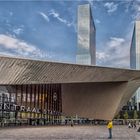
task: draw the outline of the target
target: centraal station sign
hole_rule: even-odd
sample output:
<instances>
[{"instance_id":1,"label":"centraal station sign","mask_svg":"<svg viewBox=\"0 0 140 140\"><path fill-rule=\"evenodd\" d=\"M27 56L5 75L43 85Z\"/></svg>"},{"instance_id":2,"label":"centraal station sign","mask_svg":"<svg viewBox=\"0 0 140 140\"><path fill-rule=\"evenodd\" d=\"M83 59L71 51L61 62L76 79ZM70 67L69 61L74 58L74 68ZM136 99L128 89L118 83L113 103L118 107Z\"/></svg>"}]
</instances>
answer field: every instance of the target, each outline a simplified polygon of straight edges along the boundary
<instances>
[{"instance_id":1,"label":"centraal station sign","mask_svg":"<svg viewBox=\"0 0 140 140\"><path fill-rule=\"evenodd\" d=\"M6 111L9 112L7 111L19 112L17 111L22 112L26 112L35 113L50 114L57 114L58 116L58 112L54 111L52 111L44 109L42 110L38 108L34 108L36 107L32 108L24 106L20 106L16 104L4 103L0 103L0 110Z\"/></svg>"}]
</instances>

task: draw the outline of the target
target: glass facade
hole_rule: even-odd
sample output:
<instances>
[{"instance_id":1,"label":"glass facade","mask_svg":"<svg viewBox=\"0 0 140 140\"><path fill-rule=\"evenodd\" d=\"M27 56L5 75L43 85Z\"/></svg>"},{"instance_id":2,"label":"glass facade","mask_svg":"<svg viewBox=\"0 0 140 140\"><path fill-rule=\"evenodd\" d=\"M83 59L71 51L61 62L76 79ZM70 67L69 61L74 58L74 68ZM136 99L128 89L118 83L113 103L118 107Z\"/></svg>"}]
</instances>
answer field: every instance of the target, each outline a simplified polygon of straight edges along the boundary
<instances>
[{"instance_id":1,"label":"glass facade","mask_svg":"<svg viewBox=\"0 0 140 140\"><path fill-rule=\"evenodd\" d=\"M136 69L140 70L140 21L137 21L135 24L136 32L135 30L136 34L135 32L136 38Z\"/></svg>"},{"instance_id":2,"label":"glass facade","mask_svg":"<svg viewBox=\"0 0 140 140\"><path fill-rule=\"evenodd\" d=\"M134 29L132 39L130 50L130 68L132 69L136 69L136 41L135 30L135 26Z\"/></svg>"},{"instance_id":3,"label":"glass facade","mask_svg":"<svg viewBox=\"0 0 140 140\"><path fill-rule=\"evenodd\" d=\"M95 65L96 61L96 57L95 42L95 28L92 16L91 9L89 4L84 4L86 5L82 5L78 6L78 45L76 59L76 63L79 64Z\"/></svg>"},{"instance_id":4,"label":"glass facade","mask_svg":"<svg viewBox=\"0 0 140 140\"><path fill-rule=\"evenodd\" d=\"M136 21L133 33L131 45L130 52L130 67L131 69L135 69L140 70L140 21ZM139 106L140 100L140 89L139 87L135 94L135 99L136 97L135 101L136 99L137 110L140 110Z\"/></svg>"},{"instance_id":5,"label":"glass facade","mask_svg":"<svg viewBox=\"0 0 140 140\"><path fill-rule=\"evenodd\" d=\"M62 108L61 93L61 85L59 84L42 84L40 85L18 85L4 86L0 86L0 118L1 126L4 122L8 125L15 124L21 124L40 125L44 125L49 123L53 124L57 124L60 123L61 117Z\"/></svg>"}]
</instances>

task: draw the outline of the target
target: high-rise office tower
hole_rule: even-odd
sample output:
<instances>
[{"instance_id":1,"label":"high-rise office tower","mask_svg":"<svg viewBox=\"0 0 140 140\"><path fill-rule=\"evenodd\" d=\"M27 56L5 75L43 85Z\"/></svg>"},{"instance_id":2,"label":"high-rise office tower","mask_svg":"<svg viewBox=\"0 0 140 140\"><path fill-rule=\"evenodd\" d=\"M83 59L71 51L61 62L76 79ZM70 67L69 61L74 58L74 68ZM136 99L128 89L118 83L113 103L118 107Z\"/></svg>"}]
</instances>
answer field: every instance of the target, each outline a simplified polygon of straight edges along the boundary
<instances>
[{"instance_id":1,"label":"high-rise office tower","mask_svg":"<svg viewBox=\"0 0 140 140\"><path fill-rule=\"evenodd\" d=\"M130 68L140 70L140 21L136 21L135 24L133 32L132 40L131 44L130 53ZM135 97L134 95L136 102L137 106L137 110L140 110L140 87L136 92Z\"/></svg>"},{"instance_id":2,"label":"high-rise office tower","mask_svg":"<svg viewBox=\"0 0 140 140\"><path fill-rule=\"evenodd\" d=\"M77 64L94 65L96 64L96 52L95 41L95 37L96 31L94 23L92 16L92 14L90 4L86 4L78 6L78 45L76 58L76 62Z\"/></svg>"}]
</instances>

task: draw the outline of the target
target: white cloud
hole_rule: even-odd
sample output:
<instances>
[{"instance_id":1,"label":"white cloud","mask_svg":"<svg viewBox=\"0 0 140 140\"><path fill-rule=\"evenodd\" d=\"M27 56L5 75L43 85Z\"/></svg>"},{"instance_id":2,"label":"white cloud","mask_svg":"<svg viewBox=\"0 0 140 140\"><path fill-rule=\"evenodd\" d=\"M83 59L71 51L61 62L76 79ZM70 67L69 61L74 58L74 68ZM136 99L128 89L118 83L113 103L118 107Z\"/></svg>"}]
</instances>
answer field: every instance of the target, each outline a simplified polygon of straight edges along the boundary
<instances>
[{"instance_id":1,"label":"white cloud","mask_svg":"<svg viewBox=\"0 0 140 140\"><path fill-rule=\"evenodd\" d=\"M98 19L95 19L95 22L98 24L102 22Z\"/></svg>"},{"instance_id":2,"label":"white cloud","mask_svg":"<svg viewBox=\"0 0 140 140\"><path fill-rule=\"evenodd\" d=\"M109 55L104 52L96 52L96 58L99 60L103 61L109 57Z\"/></svg>"},{"instance_id":3,"label":"white cloud","mask_svg":"<svg viewBox=\"0 0 140 140\"><path fill-rule=\"evenodd\" d=\"M21 28L16 28L18 29L14 29L13 32L17 35L21 35L19 34L23 33L23 29Z\"/></svg>"},{"instance_id":4,"label":"white cloud","mask_svg":"<svg viewBox=\"0 0 140 140\"><path fill-rule=\"evenodd\" d=\"M111 48L115 48L121 45L123 45L121 44L125 42L125 39L124 38L110 37L110 39L108 43L106 44Z\"/></svg>"},{"instance_id":5,"label":"white cloud","mask_svg":"<svg viewBox=\"0 0 140 140\"><path fill-rule=\"evenodd\" d=\"M131 9L132 11L132 12L131 16L133 21L132 22L133 24L136 20L140 20L140 1L136 0L135 1L131 1L131 2L128 6L128 10Z\"/></svg>"},{"instance_id":6,"label":"white cloud","mask_svg":"<svg viewBox=\"0 0 140 140\"><path fill-rule=\"evenodd\" d=\"M104 6L107 10L108 13L112 13L116 11L118 7L118 4L114 4L114 2L108 2L104 4Z\"/></svg>"},{"instance_id":7,"label":"white cloud","mask_svg":"<svg viewBox=\"0 0 140 140\"><path fill-rule=\"evenodd\" d=\"M39 12L39 13L48 23L50 21L48 16L42 12Z\"/></svg>"},{"instance_id":8,"label":"white cloud","mask_svg":"<svg viewBox=\"0 0 140 140\"><path fill-rule=\"evenodd\" d=\"M13 12L9 12L10 16L13 16Z\"/></svg>"},{"instance_id":9,"label":"white cloud","mask_svg":"<svg viewBox=\"0 0 140 140\"><path fill-rule=\"evenodd\" d=\"M49 11L48 10L48 14L46 14L42 12L38 12L48 23L50 20L50 16L51 16L55 18L60 22L64 24L69 27L73 27L76 32L76 26L74 21L70 22L65 19L59 16L61 15L53 9Z\"/></svg>"},{"instance_id":10,"label":"white cloud","mask_svg":"<svg viewBox=\"0 0 140 140\"><path fill-rule=\"evenodd\" d=\"M140 20L140 2L138 6L137 4L135 7L135 12L134 19L136 20Z\"/></svg>"},{"instance_id":11,"label":"white cloud","mask_svg":"<svg viewBox=\"0 0 140 140\"><path fill-rule=\"evenodd\" d=\"M129 40L124 38L110 37L108 41L105 44L104 42L105 46L104 49L96 54L97 58L97 64L106 66L117 67L122 67L129 68L130 64L129 60L130 54L130 42Z\"/></svg>"},{"instance_id":12,"label":"white cloud","mask_svg":"<svg viewBox=\"0 0 140 140\"><path fill-rule=\"evenodd\" d=\"M53 60L51 59L56 57L55 56L54 52L49 51L49 53L45 51L41 50L37 47L22 40L20 40L10 35L8 35L0 34L0 55L12 56L16 56L30 58L34 59Z\"/></svg>"},{"instance_id":13,"label":"white cloud","mask_svg":"<svg viewBox=\"0 0 140 140\"><path fill-rule=\"evenodd\" d=\"M58 12L57 12L53 9L49 11L49 17L51 15L62 23L63 23L69 27L71 26L75 26L73 25L75 24L71 23L65 19L64 19L61 17L60 16Z\"/></svg>"},{"instance_id":14,"label":"white cloud","mask_svg":"<svg viewBox=\"0 0 140 140\"><path fill-rule=\"evenodd\" d=\"M0 34L0 47L5 49L5 51L9 51L8 50L13 52L14 53L18 55L25 56L41 56L41 53L39 49L35 46L27 43L16 38L13 38L13 37L2 34Z\"/></svg>"}]
</instances>

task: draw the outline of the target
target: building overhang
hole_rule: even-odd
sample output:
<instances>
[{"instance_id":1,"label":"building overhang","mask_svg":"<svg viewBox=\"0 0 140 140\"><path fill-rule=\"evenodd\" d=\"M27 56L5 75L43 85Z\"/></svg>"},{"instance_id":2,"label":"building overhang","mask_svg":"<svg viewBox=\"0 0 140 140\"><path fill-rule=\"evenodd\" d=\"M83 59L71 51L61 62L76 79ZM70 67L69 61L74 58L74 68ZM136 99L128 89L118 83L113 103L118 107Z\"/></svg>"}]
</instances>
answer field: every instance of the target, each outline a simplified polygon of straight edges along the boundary
<instances>
[{"instance_id":1,"label":"building overhang","mask_svg":"<svg viewBox=\"0 0 140 140\"><path fill-rule=\"evenodd\" d=\"M4 57L0 57L0 83L1 85L8 84L32 84L63 83L77 83L98 82L120 82L135 81L135 79L138 83L140 80L140 71L136 70L125 69L94 66L83 65L71 64L64 63L50 62L37 60L33 60L20 58Z\"/></svg>"},{"instance_id":2,"label":"building overhang","mask_svg":"<svg viewBox=\"0 0 140 140\"><path fill-rule=\"evenodd\" d=\"M125 69L104 67L72 64L51 62L35 60L17 58L7 57L0 57L0 85L10 85L33 84L54 84L58 83L62 85L62 110L64 114L71 115L79 115L77 116L99 119L103 119L107 120L112 119L115 115L121 108L128 101L140 84L140 71L136 70Z\"/></svg>"}]
</instances>

